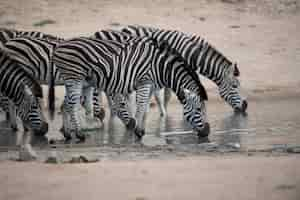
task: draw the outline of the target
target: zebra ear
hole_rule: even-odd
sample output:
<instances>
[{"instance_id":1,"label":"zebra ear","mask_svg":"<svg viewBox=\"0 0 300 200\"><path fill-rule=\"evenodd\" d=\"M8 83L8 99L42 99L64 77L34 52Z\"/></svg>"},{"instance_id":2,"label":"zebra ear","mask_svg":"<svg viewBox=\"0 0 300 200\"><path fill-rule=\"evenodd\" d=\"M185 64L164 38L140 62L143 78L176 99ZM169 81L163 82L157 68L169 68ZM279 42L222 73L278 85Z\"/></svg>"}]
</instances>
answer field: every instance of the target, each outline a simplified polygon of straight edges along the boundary
<instances>
[{"instance_id":1,"label":"zebra ear","mask_svg":"<svg viewBox=\"0 0 300 200\"><path fill-rule=\"evenodd\" d=\"M234 63L234 73L233 71L234 76L238 76L236 77L240 76L240 72L237 66L237 63Z\"/></svg>"}]
</instances>

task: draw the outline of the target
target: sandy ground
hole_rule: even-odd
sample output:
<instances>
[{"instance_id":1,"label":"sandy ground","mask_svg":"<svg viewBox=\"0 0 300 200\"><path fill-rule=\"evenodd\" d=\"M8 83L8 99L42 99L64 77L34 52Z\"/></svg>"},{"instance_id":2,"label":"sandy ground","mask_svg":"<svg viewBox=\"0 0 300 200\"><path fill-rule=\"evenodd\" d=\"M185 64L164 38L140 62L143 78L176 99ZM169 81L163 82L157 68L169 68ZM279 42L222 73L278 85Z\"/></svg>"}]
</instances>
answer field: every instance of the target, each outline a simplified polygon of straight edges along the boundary
<instances>
[{"instance_id":1,"label":"sandy ground","mask_svg":"<svg viewBox=\"0 0 300 200\"><path fill-rule=\"evenodd\" d=\"M178 0L156 0L152 1L136 0L129 1L119 0L62 0L58 1L44 0L1 0L0 5L0 27L42 31L58 35L62 37L72 37L80 35L88 35L99 29L108 28L119 28L124 25L131 24L141 24L176 29L187 32L196 33L204 37L225 54L230 59L238 62L241 73L241 83L245 93L249 97L265 97L274 98L271 94L276 93L282 96L299 94L300 78L299 73L300 55L300 1L296 0ZM191 156L182 158L162 159L150 159L134 161L102 161L96 164L80 165L47 165L39 163L23 163L7 161L0 162L0 200L31 199L128 199L138 200L163 199L300 199L300 177L299 170L300 164L298 155L278 156L257 156L249 157L236 154L232 156ZM209 88L209 99L216 97L215 88L210 82L205 81L205 85Z\"/></svg>"},{"instance_id":2,"label":"sandy ground","mask_svg":"<svg viewBox=\"0 0 300 200\"><path fill-rule=\"evenodd\" d=\"M300 196L300 161L299 156L279 157L270 157L258 156L254 157L234 156L210 157L202 156L168 160L158 160L154 159L139 161L104 161L94 164L73 164L57 165L29 163L5 162L0 164L0 174L1 188L0 199L11 200L26 200L41 199L45 200L60 199L103 199L142 200L161 199L180 200L184 199L195 200L203 199L260 200L266 199L271 200L293 199L298 200Z\"/></svg>"}]
</instances>

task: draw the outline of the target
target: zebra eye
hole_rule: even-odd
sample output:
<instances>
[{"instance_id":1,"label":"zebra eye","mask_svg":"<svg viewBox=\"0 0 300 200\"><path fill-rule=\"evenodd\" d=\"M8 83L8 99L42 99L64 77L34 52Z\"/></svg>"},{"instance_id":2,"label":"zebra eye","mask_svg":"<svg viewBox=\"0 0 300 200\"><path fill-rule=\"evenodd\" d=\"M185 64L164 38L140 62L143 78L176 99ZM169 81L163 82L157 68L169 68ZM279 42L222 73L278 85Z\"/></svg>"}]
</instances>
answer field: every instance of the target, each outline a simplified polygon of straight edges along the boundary
<instances>
[{"instance_id":1,"label":"zebra eye","mask_svg":"<svg viewBox=\"0 0 300 200\"><path fill-rule=\"evenodd\" d=\"M120 102L120 106L124 107L126 104L124 102Z\"/></svg>"}]
</instances>

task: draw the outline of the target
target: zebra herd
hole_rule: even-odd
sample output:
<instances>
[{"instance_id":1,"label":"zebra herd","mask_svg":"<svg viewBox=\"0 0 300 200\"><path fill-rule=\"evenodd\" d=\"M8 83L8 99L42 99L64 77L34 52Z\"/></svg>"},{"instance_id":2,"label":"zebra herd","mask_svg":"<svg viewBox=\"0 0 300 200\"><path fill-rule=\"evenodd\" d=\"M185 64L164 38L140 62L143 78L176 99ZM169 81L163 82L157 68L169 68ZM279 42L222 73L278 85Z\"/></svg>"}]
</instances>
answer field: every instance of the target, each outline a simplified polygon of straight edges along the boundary
<instances>
[{"instance_id":1,"label":"zebra herd","mask_svg":"<svg viewBox=\"0 0 300 200\"><path fill-rule=\"evenodd\" d=\"M155 95L161 110L161 115L165 115L167 98L162 98L158 91L163 90L166 96L173 90L183 107L183 116L200 138L209 135L210 127L208 122L205 103L208 99L205 89L198 78L201 74L214 82L218 87L220 95L236 112L245 112L247 108L247 101L242 98L239 91L240 86L239 77L240 73L237 64L228 59L201 37L173 30L167 30L142 26L128 26L120 30L101 30L88 37L78 37L70 39L64 39L38 32L29 32L6 29L0 29L0 105L10 119L12 128L16 130L16 114L22 119L25 133L22 146L31 150L28 131L42 136L48 132L48 125L44 118L40 104L43 93L40 84L48 84L49 88L48 96L49 112L53 118L55 109L55 85L65 85L65 96L63 104L63 124L62 131L66 140L71 140L74 136L81 141L85 140L85 135L80 128L79 111L84 96L84 106L87 118L98 118L103 120L104 113L101 97L102 92L106 93L112 113L117 115L127 127L135 133L136 138L140 140L145 133L145 123L147 111L151 95ZM137 99L135 116L130 106L133 98ZM135 90L136 96L131 96Z\"/></svg>"}]
</instances>

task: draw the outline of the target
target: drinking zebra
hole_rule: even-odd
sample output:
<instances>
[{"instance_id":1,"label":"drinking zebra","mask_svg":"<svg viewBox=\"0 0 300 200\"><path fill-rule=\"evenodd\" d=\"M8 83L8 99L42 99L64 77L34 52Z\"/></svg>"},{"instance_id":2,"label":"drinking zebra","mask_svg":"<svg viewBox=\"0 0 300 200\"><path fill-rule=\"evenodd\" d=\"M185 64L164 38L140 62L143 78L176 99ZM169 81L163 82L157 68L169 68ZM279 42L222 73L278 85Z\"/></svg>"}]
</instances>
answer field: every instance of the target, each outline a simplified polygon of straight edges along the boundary
<instances>
[{"instance_id":1,"label":"drinking zebra","mask_svg":"<svg viewBox=\"0 0 300 200\"><path fill-rule=\"evenodd\" d=\"M64 40L48 34L33 31L31 32L11 30L9 29L0 29L0 38L2 43L5 47L6 53L10 54L10 58L18 62L18 65L22 67L42 84L47 84L50 79L49 76L52 69L54 71L55 79L55 85L63 85L63 80L59 77L59 73L57 72L55 67L51 69L49 65L49 59L51 56L52 50L58 43ZM90 101L86 101L94 106L86 104L83 106L87 109L87 113L91 113L93 108L93 115L101 120L103 120L105 112L103 106L102 108L98 101L98 98L93 98L93 94L90 94L91 88L85 88L83 93L89 97L85 97ZM8 100L4 98L0 98L0 102L3 102L2 105L7 105L5 102ZM15 122L12 117L11 121L12 127L15 128L16 126ZM13 111L13 109L4 108L6 111L9 110ZM44 39L39 41L34 39ZM12 111L11 115L14 113Z\"/></svg>"},{"instance_id":2,"label":"drinking zebra","mask_svg":"<svg viewBox=\"0 0 300 200\"><path fill-rule=\"evenodd\" d=\"M42 37L45 35L43 33L34 31L20 31L13 29L0 28L0 45L2 45L4 44L11 39L20 36L40 37ZM1 94L0 95L0 108L2 108L6 114L6 118L10 123L11 128L15 131L19 128L17 128L16 109L13 103L9 101L9 99ZM1 58L2 54L2 52L0 55ZM4 60L4 59L5 58L1 59Z\"/></svg>"},{"instance_id":3,"label":"drinking zebra","mask_svg":"<svg viewBox=\"0 0 300 200\"><path fill-rule=\"evenodd\" d=\"M136 114L137 124L135 131L136 137L141 138L144 134L144 128L145 110L149 102L150 93L153 88L169 87L174 91L183 105L183 109L190 109L190 100L194 100L197 107L193 112L184 112L186 118L190 124L194 125L194 129L198 132L199 136L207 136L209 132L209 125L206 121L206 116L204 100L207 100L206 92L195 73L184 65L187 65L180 57L170 54L162 48L159 48L155 42L151 39L141 37L131 40L129 44L123 44L109 40L101 40L91 37L90 38L83 37L79 38L75 38L59 44L56 48L53 54L52 60L58 69L65 82L66 93L65 100L65 109L70 113L72 126L70 129L74 131L77 138L84 141L85 137L80 131L79 119L77 115L79 107L79 102L83 83L87 83L96 87L106 92L106 94L114 96L129 94L136 89L137 110ZM199 98L186 98L186 93L185 88L197 94ZM136 120L131 118L121 119L126 125ZM71 133L66 135L67 139L71 139Z\"/></svg>"},{"instance_id":4,"label":"drinking zebra","mask_svg":"<svg viewBox=\"0 0 300 200\"><path fill-rule=\"evenodd\" d=\"M232 62L228 59L220 52L201 37L194 35L190 35L174 30L166 30L142 26L131 26L124 27L121 31L128 34L136 36L148 36L154 38L158 43L163 42L167 42L171 48L180 54L186 61L191 68L214 82L218 87L220 96L236 111L241 112L246 112L248 102L240 96L240 82L238 78L240 74L237 64Z\"/></svg>"},{"instance_id":5,"label":"drinking zebra","mask_svg":"<svg viewBox=\"0 0 300 200\"><path fill-rule=\"evenodd\" d=\"M11 60L6 57L2 55L0 58L0 78L0 93L5 96L16 106L17 110L17 114L21 119L23 123L24 127L24 133L21 145L21 150L27 152L31 158L35 158L35 153L32 149L30 143L31 132L35 133L39 135L43 135L47 133L48 129L48 125L42 113L41 107L38 99L43 97L42 89L37 81L24 70L16 65L11 63ZM1 49L0 50L0 54L2 54ZM29 130L30 132L26 131Z\"/></svg>"},{"instance_id":6,"label":"drinking zebra","mask_svg":"<svg viewBox=\"0 0 300 200\"><path fill-rule=\"evenodd\" d=\"M129 40L133 40L136 38L134 36L127 34L125 34L122 32L114 30L102 30L94 33L93 37L97 39L105 40L109 40L116 41L122 43L128 43L131 41ZM160 90L162 90L164 93L164 87L163 89L157 90L152 91L153 94L159 106L158 105L160 112L160 116L164 117L165 115L166 117L166 111L165 107L167 107L163 104L167 101L164 101L165 98L166 97L160 94ZM133 101L135 97L134 98L134 93L129 96L127 96L127 98L130 103L130 105L133 106ZM166 90L165 94L170 93L170 90ZM108 100L109 104L111 104L111 101L109 97ZM132 111L135 110L131 107L130 110Z\"/></svg>"}]
</instances>

